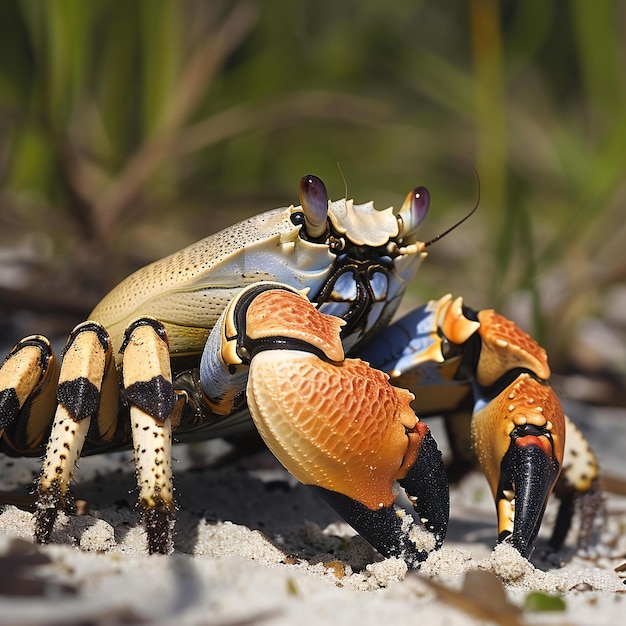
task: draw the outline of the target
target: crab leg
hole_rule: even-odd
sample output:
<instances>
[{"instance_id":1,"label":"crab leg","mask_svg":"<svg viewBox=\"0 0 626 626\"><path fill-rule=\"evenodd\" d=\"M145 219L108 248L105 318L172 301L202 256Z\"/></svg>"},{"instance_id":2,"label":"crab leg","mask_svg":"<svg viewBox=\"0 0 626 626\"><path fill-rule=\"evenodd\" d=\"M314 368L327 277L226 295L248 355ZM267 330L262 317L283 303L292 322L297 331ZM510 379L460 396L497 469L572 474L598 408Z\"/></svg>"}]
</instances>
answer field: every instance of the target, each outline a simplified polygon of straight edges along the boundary
<instances>
[{"instance_id":1,"label":"crab leg","mask_svg":"<svg viewBox=\"0 0 626 626\"><path fill-rule=\"evenodd\" d=\"M130 404L130 415L139 494L139 502L144 518L148 539L149 553L169 553L172 548L171 532L175 505L173 495L171 461L172 455L171 416L177 402L177 398L173 388L166 333L164 327L154 319L142 318L132 323L126 331L123 347L123 378L126 396Z\"/></svg>"},{"instance_id":2,"label":"crab leg","mask_svg":"<svg viewBox=\"0 0 626 626\"><path fill-rule=\"evenodd\" d=\"M389 384L387 375L356 359L345 360L338 335L343 320L318 312L305 297L293 290L269 285L254 285L246 290L227 310L223 324L235 332L224 333L224 347L215 362L233 366L250 361L247 395L249 409L259 432L275 456L298 480L314 488L370 543L384 555L402 557L413 567L425 559L429 551L441 545L446 532L449 508L447 481L441 455L426 425L419 421L409 405L414 395ZM395 510L393 486L396 479L405 489L431 539L424 544L418 542L413 518ZM237 343L236 353L230 343Z\"/></svg>"},{"instance_id":3,"label":"crab leg","mask_svg":"<svg viewBox=\"0 0 626 626\"><path fill-rule=\"evenodd\" d=\"M555 486L554 493L561 501L557 519L549 543L549 548L556 553L564 542L571 526L572 519L577 505L580 512L580 524L577 546L580 550L584 550L598 543L600 539L599 533L604 521L603 496L600 488L599 469L598 461L589 444L575 424L565 415L565 424L567 437L563 460L563 469Z\"/></svg>"},{"instance_id":4,"label":"crab leg","mask_svg":"<svg viewBox=\"0 0 626 626\"><path fill-rule=\"evenodd\" d=\"M98 419L94 425L99 435L105 440L112 436L117 410L117 389L111 382L116 380L110 340L104 328L94 322L86 322L76 327L70 336L64 351L57 392L58 403L38 485L35 519L35 539L41 543L47 543L59 511L72 507L69 486L93 419ZM100 403L104 395L105 401Z\"/></svg>"},{"instance_id":5,"label":"crab leg","mask_svg":"<svg viewBox=\"0 0 626 626\"><path fill-rule=\"evenodd\" d=\"M2 440L3 451L13 454L35 455L40 453L40 449L48 433L54 413L56 402L55 394L59 373L59 367L49 342L44 336L34 335L24 339L15 346L5 360L0 369L0 436ZM14 428L19 415L21 427Z\"/></svg>"}]
</instances>

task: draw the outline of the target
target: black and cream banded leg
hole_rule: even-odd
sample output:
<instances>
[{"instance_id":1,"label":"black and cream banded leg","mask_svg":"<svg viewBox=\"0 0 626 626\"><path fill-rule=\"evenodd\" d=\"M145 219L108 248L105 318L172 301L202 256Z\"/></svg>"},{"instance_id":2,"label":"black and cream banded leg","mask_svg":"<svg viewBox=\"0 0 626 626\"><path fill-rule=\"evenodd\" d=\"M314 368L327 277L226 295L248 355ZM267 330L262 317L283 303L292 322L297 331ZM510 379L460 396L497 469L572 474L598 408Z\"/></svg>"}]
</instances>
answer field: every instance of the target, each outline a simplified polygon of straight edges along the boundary
<instances>
[{"instance_id":1,"label":"black and cream banded leg","mask_svg":"<svg viewBox=\"0 0 626 626\"><path fill-rule=\"evenodd\" d=\"M62 361L57 390L57 405L38 483L35 516L35 539L42 544L48 541L59 512L67 510L71 511L73 507L69 486L90 427L97 428L100 437L105 441L111 438L115 429L118 404L117 380L110 339L104 328L94 322L86 322L77 326L70 335L62 356Z\"/></svg>"},{"instance_id":2,"label":"black and cream banded leg","mask_svg":"<svg viewBox=\"0 0 626 626\"><path fill-rule=\"evenodd\" d=\"M169 553L172 549L171 533L173 524L174 503L171 466L172 450L171 417L178 401L173 387L166 332L162 324L151 318L141 318L127 328L123 347L123 380L126 396L130 404L130 416L139 495L139 501L148 537L149 553Z\"/></svg>"},{"instance_id":3,"label":"black and cream banded leg","mask_svg":"<svg viewBox=\"0 0 626 626\"><path fill-rule=\"evenodd\" d=\"M92 435L100 442L105 442L113 437L118 427L119 382L109 336L103 327L91 321L78 326L71 335L64 351L57 393L57 407L38 485L35 519L35 536L37 541L44 543L48 541L59 511L73 509L69 487L87 436ZM172 550L171 535L174 506L171 464L171 414L178 400L173 388L166 334L162 325L154 319L143 318L131 324L126 332L123 347L123 380L126 397L130 406L130 426L136 463L140 505L148 537L148 548L151 553L168 553Z\"/></svg>"}]
</instances>

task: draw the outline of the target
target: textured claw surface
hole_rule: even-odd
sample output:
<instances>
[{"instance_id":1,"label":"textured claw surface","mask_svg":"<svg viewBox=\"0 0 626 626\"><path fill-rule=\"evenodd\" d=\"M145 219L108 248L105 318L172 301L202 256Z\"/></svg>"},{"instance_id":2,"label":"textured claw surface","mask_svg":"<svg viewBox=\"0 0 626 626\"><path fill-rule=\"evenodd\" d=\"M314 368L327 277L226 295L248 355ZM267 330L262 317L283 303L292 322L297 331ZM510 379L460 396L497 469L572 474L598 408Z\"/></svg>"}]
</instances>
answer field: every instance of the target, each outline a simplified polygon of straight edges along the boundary
<instances>
[{"instance_id":1,"label":"textured claw surface","mask_svg":"<svg viewBox=\"0 0 626 626\"><path fill-rule=\"evenodd\" d=\"M502 459L511 445L511 434L515 428L529 424L545 430L550 435L556 458L561 461L563 456L565 425L563 413L558 400L551 387L541 383L527 374L522 374L483 409L475 414L472 425L473 436L480 463L495 494L500 476Z\"/></svg>"},{"instance_id":2,"label":"textured claw surface","mask_svg":"<svg viewBox=\"0 0 626 626\"><path fill-rule=\"evenodd\" d=\"M302 352L277 351L260 353L254 360L251 367L248 397L257 427L274 454L302 482L344 494L373 509L390 505L393 501L392 484L405 465L414 462L418 448L408 449L407 431L416 427L418 421L409 404L413 397L409 392L391 386L386 375L357 360L347 360L339 367L322 361L313 355Z\"/></svg>"},{"instance_id":3,"label":"textured claw surface","mask_svg":"<svg viewBox=\"0 0 626 626\"><path fill-rule=\"evenodd\" d=\"M526 333L509 320L492 310L482 310L478 315L482 345L481 357L477 369L477 380L480 385L487 386L492 384L506 372L518 368L525 368L531 370L539 379L548 380L550 375L546 352Z\"/></svg>"},{"instance_id":4,"label":"textured claw surface","mask_svg":"<svg viewBox=\"0 0 626 626\"><path fill-rule=\"evenodd\" d=\"M320 314L311 306L309 301L294 292L282 290L270 290L259 294L250 305L246 315L246 334L252 339L259 339L277 337L287 337L301 340L319 349L332 361L342 361L344 357L343 349L339 336L339 329L346 323L339 318Z\"/></svg>"},{"instance_id":5,"label":"textured claw surface","mask_svg":"<svg viewBox=\"0 0 626 626\"><path fill-rule=\"evenodd\" d=\"M523 556L529 556L540 527L547 500L554 486L562 466L565 438L565 419L560 403L550 386L527 373L521 373L515 381L506 387L494 398L474 414L472 422L472 433L479 460L491 488L497 508L499 537L501 541L510 537L513 544Z\"/></svg>"}]
</instances>

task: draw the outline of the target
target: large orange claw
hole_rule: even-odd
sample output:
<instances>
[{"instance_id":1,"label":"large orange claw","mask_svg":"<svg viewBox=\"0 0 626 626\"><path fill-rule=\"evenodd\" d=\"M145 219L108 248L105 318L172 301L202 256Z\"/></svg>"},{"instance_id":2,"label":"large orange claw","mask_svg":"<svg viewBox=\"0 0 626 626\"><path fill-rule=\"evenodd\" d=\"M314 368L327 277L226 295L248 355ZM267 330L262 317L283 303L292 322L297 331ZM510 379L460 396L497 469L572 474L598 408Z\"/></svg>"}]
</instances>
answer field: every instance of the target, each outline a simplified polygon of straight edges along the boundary
<instances>
[{"instance_id":1,"label":"large orange claw","mask_svg":"<svg viewBox=\"0 0 626 626\"><path fill-rule=\"evenodd\" d=\"M561 501L557 520L549 546L554 552L560 548L569 530L575 507L583 512L580 528L580 546L588 546L597 536L598 520L594 514L599 498L597 460L582 436L564 416L559 402L548 384L550 370L545 350L514 323L492 310L476 311L464 305L462 299L448 295L416 309L394 323L367 344L361 354L377 368L389 372L393 382L409 389L417 394L414 406L422 417L443 415L450 442L452 476L465 474L478 457L496 501L500 539L511 541L525 556L531 551L547 499L552 489ZM563 450L567 430L567 450Z\"/></svg>"},{"instance_id":2,"label":"large orange claw","mask_svg":"<svg viewBox=\"0 0 626 626\"><path fill-rule=\"evenodd\" d=\"M439 547L445 535L449 508L447 484L442 458L426 424L420 422L411 408L412 394L389 384L387 375L356 359L344 359L339 338L340 321L317 311L304 296L292 290L260 285L250 288L252 296L238 299L245 304L245 316L239 310L230 319L235 321L239 352L250 359L247 399L250 412L263 439L282 464L301 482L315 488L364 538L386 556L401 556L412 566L426 558L428 552L412 541L410 516L404 518L395 512L393 486L396 480L405 488L419 515L421 524L435 535L433 545Z\"/></svg>"},{"instance_id":3,"label":"large orange claw","mask_svg":"<svg viewBox=\"0 0 626 626\"><path fill-rule=\"evenodd\" d=\"M540 527L547 500L561 471L565 440L565 418L558 398L546 381L550 373L545 352L527 335L512 323L492 311L482 311L477 315L480 322L481 350L477 368L477 381L487 399L478 401L472 421L472 433L479 460L494 495L498 517L499 540L510 540L523 556L529 556ZM507 376L517 376L508 385L505 381Z\"/></svg>"}]
</instances>

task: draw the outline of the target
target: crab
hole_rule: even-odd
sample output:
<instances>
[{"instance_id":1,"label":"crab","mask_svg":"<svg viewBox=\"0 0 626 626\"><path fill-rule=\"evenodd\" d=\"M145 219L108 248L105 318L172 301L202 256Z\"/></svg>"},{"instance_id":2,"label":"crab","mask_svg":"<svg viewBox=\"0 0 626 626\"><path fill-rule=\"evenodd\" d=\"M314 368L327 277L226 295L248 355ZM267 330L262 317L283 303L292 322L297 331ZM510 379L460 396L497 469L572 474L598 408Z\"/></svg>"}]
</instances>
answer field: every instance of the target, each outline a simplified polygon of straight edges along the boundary
<instances>
[{"instance_id":1,"label":"crab","mask_svg":"<svg viewBox=\"0 0 626 626\"><path fill-rule=\"evenodd\" d=\"M415 567L444 542L449 514L448 482L442 457L423 417L444 416L455 467L465 469L478 460L491 488L496 506L499 541L509 541L525 557L532 552L548 498L554 489L562 501L551 544L556 551L566 538L576 502L597 494L597 461L584 439L565 415L549 383L550 371L545 351L527 334L493 310L475 311L448 294L392 321L401 299L434 241L420 242L417 232L428 211L431 196L425 187L413 189L398 212L344 199L331 203L322 180L309 174L300 182L300 204L259 214L135 272L104 297L88 318L71 331L59 365L49 341L41 335L28 336L15 346L0 369L0 451L13 456L45 456L36 488L35 540L47 543L60 510L72 510L70 484L80 456L133 447L140 503L150 552L169 553L175 505L171 469L172 443L228 436L255 427L275 456L298 480L314 489L383 556L398 556ZM394 504L396 482L404 488L415 511L411 515ZM424 542L415 529L425 530L433 540Z\"/></svg>"}]
</instances>

